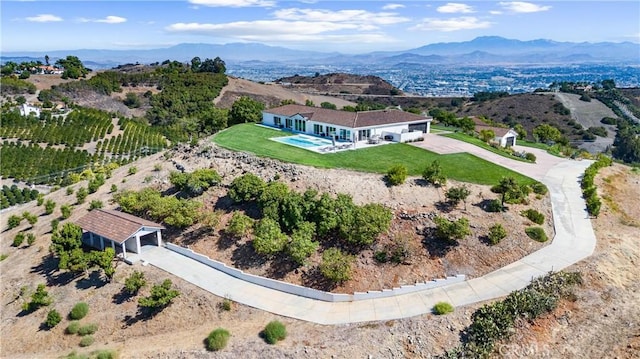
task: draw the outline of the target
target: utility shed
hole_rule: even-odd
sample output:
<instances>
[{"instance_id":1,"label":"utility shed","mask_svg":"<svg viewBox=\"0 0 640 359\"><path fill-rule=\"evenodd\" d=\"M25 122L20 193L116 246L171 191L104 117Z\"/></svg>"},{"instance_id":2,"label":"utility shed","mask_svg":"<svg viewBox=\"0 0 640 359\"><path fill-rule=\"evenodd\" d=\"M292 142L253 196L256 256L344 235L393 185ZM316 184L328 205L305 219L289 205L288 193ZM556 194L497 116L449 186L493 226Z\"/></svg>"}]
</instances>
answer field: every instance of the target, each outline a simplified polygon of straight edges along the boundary
<instances>
[{"instance_id":1,"label":"utility shed","mask_svg":"<svg viewBox=\"0 0 640 359\"><path fill-rule=\"evenodd\" d=\"M141 250L141 244L155 244L161 247L162 243L161 230L165 228L160 224L137 217L129 214L114 210L95 209L75 222L83 229L83 235L82 239L85 244L102 250L107 246L111 246L118 253L122 253L123 258L126 259L127 251L133 253L140 254Z\"/></svg>"}]
</instances>

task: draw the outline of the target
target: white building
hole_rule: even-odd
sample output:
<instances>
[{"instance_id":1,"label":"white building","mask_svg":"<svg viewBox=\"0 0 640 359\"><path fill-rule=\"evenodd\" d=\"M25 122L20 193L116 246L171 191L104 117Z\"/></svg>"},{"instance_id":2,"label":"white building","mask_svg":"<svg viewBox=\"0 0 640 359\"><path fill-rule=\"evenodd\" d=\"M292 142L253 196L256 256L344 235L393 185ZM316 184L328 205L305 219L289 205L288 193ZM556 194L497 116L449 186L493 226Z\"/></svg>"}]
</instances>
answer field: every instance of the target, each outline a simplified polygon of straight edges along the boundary
<instances>
[{"instance_id":1,"label":"white building","mask_svg":"<svg viewBox=\"0 0 640 359\"><path fill-rule=\"evenodd\" d=\"M23 116L27 116L33 113L37 117L41 116L40 115L40 108L29 105L25 103L26 104L22 104L19 108L20 114Z\"/></svg>"},{"instance_id":2,"label":"white building","mask_svg":"<svg viewBox=\"0 0 640 359\"><path fill-rule=\"evenodd\" d=\"M415 140L430 132L431 117L422 116L394 109L356 112L343 111L292 104L274 108L263 111L262 124L270 126L285 129L298 133L303 133L316 136L329 137L344 141L364 141L374 137L378 137L397 142L405 142Z\"/></svg>"}]
</instances>

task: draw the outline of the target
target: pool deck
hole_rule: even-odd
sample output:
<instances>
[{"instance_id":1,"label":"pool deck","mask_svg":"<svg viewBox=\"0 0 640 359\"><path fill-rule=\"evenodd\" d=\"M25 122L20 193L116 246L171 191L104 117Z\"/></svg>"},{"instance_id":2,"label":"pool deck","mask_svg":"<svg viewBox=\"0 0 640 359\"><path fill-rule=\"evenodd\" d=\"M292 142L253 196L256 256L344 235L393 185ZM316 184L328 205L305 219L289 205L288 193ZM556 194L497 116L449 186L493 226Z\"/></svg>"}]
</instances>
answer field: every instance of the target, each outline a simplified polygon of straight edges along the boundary
<instances>
[{"instance_id":1,"label":"pool deck","mask_svg":"<svg viewBox=\"0 0 640 359\"><path fill-rule=\"evenodd\" d=\"M294 133L293 135L289 136L274 137L269 139L286 145L287 145L306 150L321 154L335 153L350 150L354 150L394 143L395 142L382 140L376 144L370 144L367 140L355 142L346 142L336 141L335 146L331 143L329 143L322 145L308 147L298 146L294 144L283 141L279 141L279 138L296 136L313 140L320 140L328 142L332 141L323 137L317 137L312 135L301 133Z\"/></svg>"}]
</instances>

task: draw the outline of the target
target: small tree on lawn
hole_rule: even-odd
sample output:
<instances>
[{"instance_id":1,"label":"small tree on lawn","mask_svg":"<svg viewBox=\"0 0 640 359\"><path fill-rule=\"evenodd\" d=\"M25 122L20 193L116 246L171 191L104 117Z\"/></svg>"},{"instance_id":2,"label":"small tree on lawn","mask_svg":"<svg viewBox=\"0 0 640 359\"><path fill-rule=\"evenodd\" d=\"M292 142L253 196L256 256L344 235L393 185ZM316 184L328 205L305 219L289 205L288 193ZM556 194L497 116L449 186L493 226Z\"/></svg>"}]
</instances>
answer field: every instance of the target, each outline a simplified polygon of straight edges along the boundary
<instances>
[{"instance_id":1,"label":"small tree on lawn","mask_svg":"<svg viewBox=\"0 0 640 359\"><path fill-rule=\"evenodd\" d=\"M442 168L438 160L434 160L425 170L422 176L424 180L436 186L441 186L446 184L446 177L443 172Z\"/></svg>"},{"instance_id":2,"label":"small tree on lawn","mask_svg":"<svg viewBox=\"0 0 640 359\"><path fill-rule=\"evenodd\" d=\"M466 186L461 186L459 187L452 187L446 191L445 195L448 201L455 206L461 201L463 202L466 210L466 199L470 194L470 192Z\"/></svg>"},{"instance_id":3,"label":"small tree on lawn","mask_svg":"<svg viewBox=\"0 0 640 359\"><path fill-rule=\"evenodd\" d=\"M150 296L139 298L138 303L139 307L144 308L148 308L153 311L157 311L161 310L170 305L174 298L178 297L180 294L179 290L171 289L172 283L170 279L166 279L159 285L155 285L151 288L151 292Z\"/></svg>"},{"instance_id":4,"label":"small tree on lawn","mask_svg":"<svg viewBox=\"0 0 640 359\"><path fill-rule=\"evenodd\" d=\"M322 256L322 262L320 265L320 270L324 277L335 283L343 282L349 280L351 275L352 265L354 258L350 255L343 253L339 248L332 248L325 250Z\"/></svg>"}]
</instances>

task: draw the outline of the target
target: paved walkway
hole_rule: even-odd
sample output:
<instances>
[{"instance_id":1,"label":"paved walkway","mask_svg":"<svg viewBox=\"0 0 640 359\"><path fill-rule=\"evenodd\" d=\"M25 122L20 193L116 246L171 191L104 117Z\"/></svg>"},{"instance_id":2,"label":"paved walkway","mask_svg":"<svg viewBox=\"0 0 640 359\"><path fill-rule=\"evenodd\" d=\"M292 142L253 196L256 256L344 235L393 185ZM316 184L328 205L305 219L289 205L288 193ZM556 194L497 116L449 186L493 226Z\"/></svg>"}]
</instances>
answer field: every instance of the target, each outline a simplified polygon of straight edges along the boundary
<instances>
[{"instance_id":1,"label":"paved walkway","mask_svg":"<svg viewBox=\"0 0 640 359\"><path fill-rule=\"evenodd\" d=\"M546 184L549 189L552 203L556 235L551 244L513 263L481 277L462 282L428 290L387 298L338 303L315 300L270 289L243 281L164 248L150 246L143 248L142 258L154 265L221 297L227 297L237 302L280 315L321 324L340 324L403 318L429 313L436 302L445 301L460 306L501 297L526 286L534 278L545 274L552 270L558 271L591 255L595 248L596 240L581 197L579 178L590 162L561 159L535 149L527 150L536 154L539 163L535 165L508 159L456 140L429 135L420 146L437 152L449 147L457 152L466 151L537 179Z\"/></svg>"}]
</instances>

